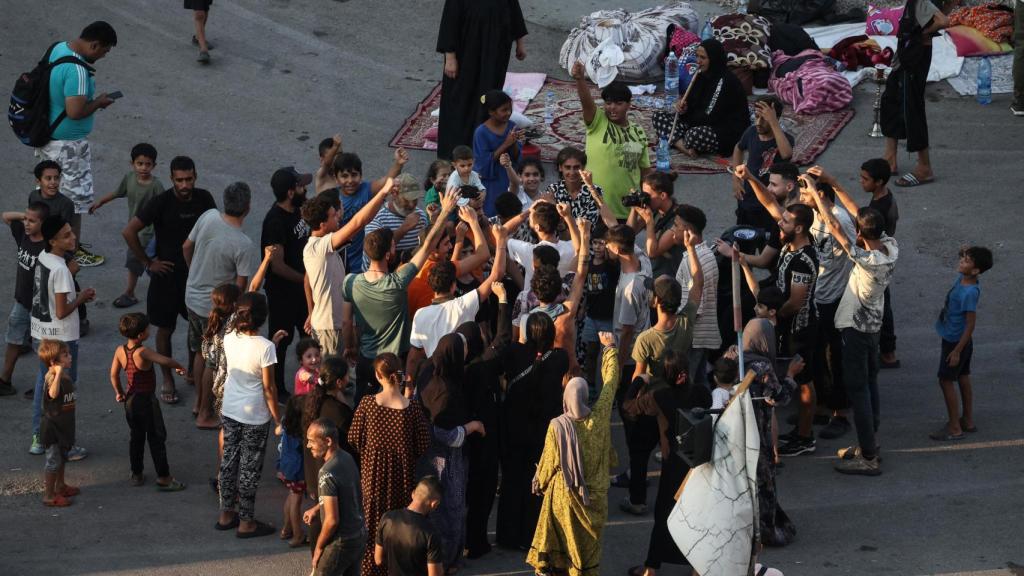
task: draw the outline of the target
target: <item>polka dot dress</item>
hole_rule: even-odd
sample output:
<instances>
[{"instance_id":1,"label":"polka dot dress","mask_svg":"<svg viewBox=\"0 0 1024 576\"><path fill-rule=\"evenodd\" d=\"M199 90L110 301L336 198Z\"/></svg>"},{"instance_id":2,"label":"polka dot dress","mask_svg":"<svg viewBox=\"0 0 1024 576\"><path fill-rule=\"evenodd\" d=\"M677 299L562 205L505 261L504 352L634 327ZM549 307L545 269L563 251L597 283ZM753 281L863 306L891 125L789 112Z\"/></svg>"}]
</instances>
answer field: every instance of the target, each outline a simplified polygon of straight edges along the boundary
<instances>
[{"instance_id":1,"label":"polka dot dress","mask_svg":"<svg viewBox=\"0 0 1024 576\"><path fill-rule=\"evenodd\" d=\"M378 406L373 395L363 398L354 415L347 439L359 456L364 517L370 541L375 538L379 519L385 512L407 506L410 494L415 486L414 473L417 460L427 451L431 441L429 424L421 405L413 400L406 409L395 409ZM373 560L373 546L368 544L361 566L361 573L365 576L383 576L387 574L386 566L377 566Z\"/></svg>"}]
</instances>

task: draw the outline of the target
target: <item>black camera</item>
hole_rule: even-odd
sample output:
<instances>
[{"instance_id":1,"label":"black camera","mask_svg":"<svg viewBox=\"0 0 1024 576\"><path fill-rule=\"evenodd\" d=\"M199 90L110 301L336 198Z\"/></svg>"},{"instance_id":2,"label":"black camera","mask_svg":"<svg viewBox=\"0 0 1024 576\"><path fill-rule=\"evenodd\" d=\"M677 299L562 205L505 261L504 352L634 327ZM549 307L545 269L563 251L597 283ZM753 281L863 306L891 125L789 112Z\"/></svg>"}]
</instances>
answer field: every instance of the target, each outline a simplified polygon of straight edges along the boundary
<instances>
[{"instance_id":1,"label":"black camera","mask_svg":"<svg viewBox=\"0 0 1024 576\"><path fill-rule=\"evenodd\" d=\"M640 191L633 191L621 199L622 205L627 208L632 207L647 207L650 203L650 196Z\"/></svg>"}]
</instances>

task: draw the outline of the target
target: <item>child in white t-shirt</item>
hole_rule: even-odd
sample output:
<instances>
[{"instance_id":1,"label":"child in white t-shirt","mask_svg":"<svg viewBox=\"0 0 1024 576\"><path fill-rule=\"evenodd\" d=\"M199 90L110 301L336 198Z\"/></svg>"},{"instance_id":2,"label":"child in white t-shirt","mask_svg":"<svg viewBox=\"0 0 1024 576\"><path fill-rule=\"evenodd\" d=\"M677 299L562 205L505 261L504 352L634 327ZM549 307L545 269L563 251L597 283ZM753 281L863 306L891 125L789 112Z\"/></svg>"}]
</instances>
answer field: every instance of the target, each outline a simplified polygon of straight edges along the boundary
<instances>
[{"instance_id":1,"label":"child in white t-shirt","mask_svg":"<svg viewBox=\"0 0 1024 576\"><path fill-rule=\"evenodd\" d=\"M735 385L738 378L738 365L736 360L723 356L718 359L714 365L714 374L715 388L712 392L712 405L711 409L724 409L728 404L732 397Z\"/></svg>"}]
</instances>

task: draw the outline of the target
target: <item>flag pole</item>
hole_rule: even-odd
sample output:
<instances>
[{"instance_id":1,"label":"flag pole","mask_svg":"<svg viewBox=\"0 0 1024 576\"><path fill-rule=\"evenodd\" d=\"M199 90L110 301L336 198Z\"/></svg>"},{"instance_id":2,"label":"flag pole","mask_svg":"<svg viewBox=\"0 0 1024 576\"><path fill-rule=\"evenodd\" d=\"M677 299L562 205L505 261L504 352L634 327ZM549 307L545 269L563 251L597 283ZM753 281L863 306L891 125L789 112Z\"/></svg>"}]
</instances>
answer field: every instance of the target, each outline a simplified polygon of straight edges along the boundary
<instances>
[{"instance_id":1,"label":"flag pole","mask_svg":"<svg viewBox=\"0 0 1024 576\"><path fill-rule=\"evenodd\" d=\"M731 260L732 278L732 289L733 317L734 329L737 335L737 342L739 374L744 374L743 328L742 319L740 280L741 271L737 249L734 247Z\"/></svg>"}]
</instances>

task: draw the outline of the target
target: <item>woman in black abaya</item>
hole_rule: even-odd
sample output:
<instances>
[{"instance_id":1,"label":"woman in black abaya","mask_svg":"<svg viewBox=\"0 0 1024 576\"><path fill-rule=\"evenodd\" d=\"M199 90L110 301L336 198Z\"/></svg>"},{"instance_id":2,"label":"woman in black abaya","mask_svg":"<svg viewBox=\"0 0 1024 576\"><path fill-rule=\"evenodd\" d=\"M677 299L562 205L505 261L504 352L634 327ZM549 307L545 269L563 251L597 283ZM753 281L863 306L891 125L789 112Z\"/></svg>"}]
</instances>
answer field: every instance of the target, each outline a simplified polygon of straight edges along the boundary
<instances>
[{"instance_id":1,"label":"woman in black abaya","mask_svg":"<svg viewBox=\"0 0 1024 576\"><path fill-rule=\"evenodd\" d=\"M481 122L480 97L490 89L502 90L508 65L509 49L514 41L517 60L523 60L526 55L523 38L528 34L518 0L445 0L436 49L444 55L444 75L442 81L437 154L439 158L450 159L452 150L456 145L472 145L474 129Z\"/></svg>"}]
</instances>

